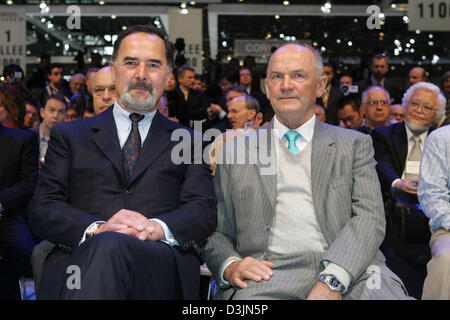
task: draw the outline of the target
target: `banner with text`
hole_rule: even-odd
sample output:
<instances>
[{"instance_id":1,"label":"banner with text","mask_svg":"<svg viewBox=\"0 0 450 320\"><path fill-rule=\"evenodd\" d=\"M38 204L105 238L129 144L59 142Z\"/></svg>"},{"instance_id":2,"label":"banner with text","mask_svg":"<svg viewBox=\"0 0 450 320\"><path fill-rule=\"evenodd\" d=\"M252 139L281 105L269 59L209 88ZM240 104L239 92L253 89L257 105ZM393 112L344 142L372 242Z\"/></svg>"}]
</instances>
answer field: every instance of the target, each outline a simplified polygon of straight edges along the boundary
<instances>
[{"instance_id":1,"label":"banner with text","mask_svg":"<svg viewBox=\"0 0 450 320\"><path fill-rule=\"evenodd\" d=\"M7 8L2 7L0 11L0 70L3 70L4 67L9 64L15 64L20 65L23 70L26 71L26 13L25 9Z\"/></svg>"}]
</instances>

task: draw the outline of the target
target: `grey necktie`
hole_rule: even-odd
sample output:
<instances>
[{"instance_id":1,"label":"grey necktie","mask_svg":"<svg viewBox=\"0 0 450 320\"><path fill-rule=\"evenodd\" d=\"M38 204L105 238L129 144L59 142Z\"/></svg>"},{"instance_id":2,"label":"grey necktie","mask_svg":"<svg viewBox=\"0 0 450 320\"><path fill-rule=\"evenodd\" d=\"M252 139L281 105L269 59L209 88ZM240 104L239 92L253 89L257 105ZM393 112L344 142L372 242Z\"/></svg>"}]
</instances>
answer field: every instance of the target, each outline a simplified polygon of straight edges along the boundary
<instances>
[{"instance_id":1,"label":"grey necktie","mask_svg":"<svg viewBox=\"0 0 450 320\"><path fill-rule=\"evenodd\" d=\"M421 140L419 135L413 135L412 139L414 140L414 143L410 153L407 159L407 161L420 161L421 159L422 150L421 149L420 144ZM418 179L418 174L405 172L404 180L417 179Z\"/></svg>"}]
</instances>

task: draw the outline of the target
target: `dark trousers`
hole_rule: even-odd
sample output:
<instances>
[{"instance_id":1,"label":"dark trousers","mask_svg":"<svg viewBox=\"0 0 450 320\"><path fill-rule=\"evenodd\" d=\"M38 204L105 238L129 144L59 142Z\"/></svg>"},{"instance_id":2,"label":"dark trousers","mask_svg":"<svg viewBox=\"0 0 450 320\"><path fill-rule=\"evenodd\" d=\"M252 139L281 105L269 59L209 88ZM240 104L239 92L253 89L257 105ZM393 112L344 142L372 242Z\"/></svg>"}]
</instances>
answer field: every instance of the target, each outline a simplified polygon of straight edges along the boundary
<instances>
[{"instance_id":1,"label":"dark trousers","mask_svg":"<svg viewBox=\"0 0 450 320\"><path fill-rule=\"evenodd\" d=\"M27 225L25 218L21 214L17 214L11 217L4 215L0 220L0 300L11 299L20 299L20 292L18 283L20 278L25 274L31 270L30 259L29 259L34 246L34 242L33 237Z\"/></svg>"},{"instance_id":2,"label":"dark trousers","mask_svg":"<svg viewBox=\"0 0 450 320\"><path fill-rule=\"evenodd\" d=\"M87 240L68 255L57 248L49 257L45 264L38 294L37 299L182 299L182 291L173 249L161 242L147 241L142 241L134 237L114 232L103 232Z\"/></svg>"}]
</instances>

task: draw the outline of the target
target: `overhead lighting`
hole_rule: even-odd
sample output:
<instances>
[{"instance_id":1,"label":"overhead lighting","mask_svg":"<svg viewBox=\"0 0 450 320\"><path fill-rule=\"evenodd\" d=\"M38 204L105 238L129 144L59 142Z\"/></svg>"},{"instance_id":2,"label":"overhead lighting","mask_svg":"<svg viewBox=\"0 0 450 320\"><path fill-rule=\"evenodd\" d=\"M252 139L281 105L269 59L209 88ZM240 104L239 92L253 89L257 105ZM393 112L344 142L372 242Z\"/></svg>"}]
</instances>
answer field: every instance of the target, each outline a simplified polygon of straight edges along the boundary
<instances>
[{"instance_id":1,"label":"overhead lighting","mask_svg":"<svg viewBox=\"0 0 450 320\"><path fill-rule=\"evenodd\" d=\"M223 41L222 44L223 47L227 47L227 41Z\"/></svg>"},{"instance_id":2,"label":"overhead lighting","mask_svg":"<svg viewBox=\"0 0 450 320\"><path fill-rule=\"evenodd\" d=\"M118 17L115 15L111 15L111 19L116 19Z\"/></svg>"},{"instance_id":3,"label":"overhead lighting","mask_svg":"<svg viewBox=\"0 0 450 320\"><path fill-rule=\"evenodd\" d=\"M420 34L422 32L420 30L416 30L415 32L416 34Z\"/></svg>"},{"instance_id":4,"label":"overhead lighting","mask_svg":"<svg viewBox=\"0 0 450 320\"><path fill-rule=\"evenodd\" d=\"M13 3L13 1L12 0L8 0L5 2L9 5L12 5Z\"/></svg>"},{"instance_id":5,"label":"overhead lighting","mask_svg":"<svg viewBox=\"0 0 450 320\"><path fill-rule=\"evenodd\" d=\"M99 1L99 5L104 5L105 3L105 1Z\"/></svg>"},{"instance_id":6,"label":"overhead lighting","mask_svg":"<svg viewBox=\"0 0 450 320\"><path fill-rule=\"evenodd\" d=\"M180 10L180 14L188 14L189 13L188 9L184 8Z\"/></svg>"},{"instance_id":7,"label":"overhead lighting","mask_svg":"<svg viewBox=\"0 0 450 320\"><path fill-rule=\"evenodd\" d=\"M433 34L429 34L429 38L432 39L433 38Z\"/></svg>"},{"instance_id":8,"label":"overhead lighting","mask_svg":"<svg viewBox=\"0 0 450 320\"><path fill-rule=\"evenodd\" d=\"M322 46L320 50L323 52L327 51L326 50L326 48Z\"/></svg>"},{"instance_id":9,"label":"overhead lighting","mask_svg":"<svg viewBox=\"0 0 450 320\"><path fill-rule=\"evenodd\" d=\"M400 46L401 44L401 43L397 38L396 40L395 38L394 43L396 46Z\"/></svg>"},{"instance_id":10,"label":"overhead lighting","mask_svg":"<svg viewBox=\"0 0 450 320\"><path fill-rule=\"evenodd\" d=\"M183 9L185 9L187 6L185 2L184 2L182 3L181 3L180 7Z\"/></svg>"},{"instance_id":11,"label":"overhead lighting","mask_svg":"<svg viewBox=\"0 0 450 320\"><path fill-rule=\"evenodd\" d=\"M196 3L195 1L190 1L190 5L194 6Z\"/></svg>"},{"instance_id":12,"label":"overhead lighting","mask_svg":"<svg viewBox=\"0 0 450 320\"><path fill-rule=\"evenodd\" d=\"M126 30L127 28L127 26L122 26L122 30Z\"/></svg>"},{"instance_id":13,"label":"overhead lighting","mask_svg":"<svg viewBox=\"0 0 450 320\"><path fill-rule=\"evenodd\" d=\"M350 41L348 41L348 46L352 46L353 43Z\"/></svg>"},{"instance_id":14,"label":"overhead lighting","mask_svg":"<svg viewBox=\"0 0 450 320\"><path fill-rule=\"evenodd\" d=\"M402 18L404 23L407 24L409 23L409 19L408 16L403 16L403 18Z\"/></svg>"},{"instance_id":15,"label":"overhead lighting","mask_svg":"<svg viewBox=\"0 0 450 320\"><path fill-rule=\"evenodd\" d=\"M434 42L433 41L429 41L428 44L429 46L433 46L434 44Z\"/></svg>"},{"instance_id":16,"label":"overhead lighting","mask_svg":"<svg viewBox=\"0 0 450 320\"><path fill-rule=\"evenodd\" d=\"M282 4L286 6L287 6L291 3L288 1L283 1Z\"/></svg>"},{"instance_id":17,"label":"overhead lighting","mask_svg":"<svg viewBox=\"0 0 450 320\"><path fill-rule=\"evenodd\" d=\"M276 20L280 19L280 15L276 14L278 15L275 15L275 19L278 19Z\"/></svg>"},{"instance_id":18,"label":"overhead lighting","mask_svg":"<svg viewBox=\"0 0 450 320\"><path fill-rule=\"evenodd\" d=\"M412 45L413 43L414 45L415 41L414 39L410 39L409 41Z\"/></svg>"},{"instance_id":19,"label":"overhead lighting","mask_svg":"<svg viewBox=\"0 0 450 320\"><path fill-rule=\"evenodd\" d=\"M339 38L335 41L339 44L341 43L341 40Z\"/></svg>"},{"instance_id":20,"label":"overhead lighting","mask_svg":"<svg viewBox=\"0 0 450 320\"><path fill-rule=\"evenodd\" d=\"M397 7L398 6L394 3L392 3L391 6L392 9L396 9Z\"/></svg>"}]
</instances>

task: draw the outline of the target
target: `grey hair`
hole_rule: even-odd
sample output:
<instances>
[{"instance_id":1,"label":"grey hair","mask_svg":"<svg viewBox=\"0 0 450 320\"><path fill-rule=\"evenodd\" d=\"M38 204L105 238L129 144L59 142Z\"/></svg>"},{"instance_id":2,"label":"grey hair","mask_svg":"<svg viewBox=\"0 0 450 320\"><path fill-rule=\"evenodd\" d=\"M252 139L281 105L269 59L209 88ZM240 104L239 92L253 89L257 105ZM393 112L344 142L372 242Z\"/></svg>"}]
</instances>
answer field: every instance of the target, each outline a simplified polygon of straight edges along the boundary
<instances>
[{"instance_id":1,"label":"grey hair","mask_svg":"<svg viewBox=\"0 0 450 320\"><path fill-rule=\"evenodd\" d=\"M71 80L77 77L79 77L83 79L84 80L86 80L86 78L84 74L80 73L75 73L77 74L72 75Z\"/></svg>"},{"instance_id":2,"label":"grey hair","mask_svg":"<svg viewBox=\"0 0 450 320\"><path fill-rule=\"evenodd\" d=\"M390 95L388 91L384 88L379 86L372 86L368 88L362 93L361 102L362 104L366 104L367 102L367 95L369 92L377 90L384 91L387 95L389 103L390 103Z\"/></svg>"},{"instance_id":3,"label":"grey hair","mask_svg":"<svg viewBox=\"0 0 450 320\"><path fill-rule=\"evenodd\" d=\"M246 95L242 96L238 96L236 97L231 101L236 100L242 100L245 102L247 110L255 110L257 114L259 111L260 113L260 105L258 101L253 97L249 95Z\"/></svg>"},{"instance_id":4,"label":"grey hair","mask_svg":"<svg viewBox=\"0 0 450 320\"><path fill-rule=\"evenodd\" d=\"M421 89L429 91L437 95L438 97L438 103L437 107L435 120L438 121L443 117L445 113L446 103L446 99L440 90L439 87L429 82L418 82L409 88L405 93L402 99L402 106L406 109L409 102L411 98L415 91Z\"/></svg>"}]
</instances>

